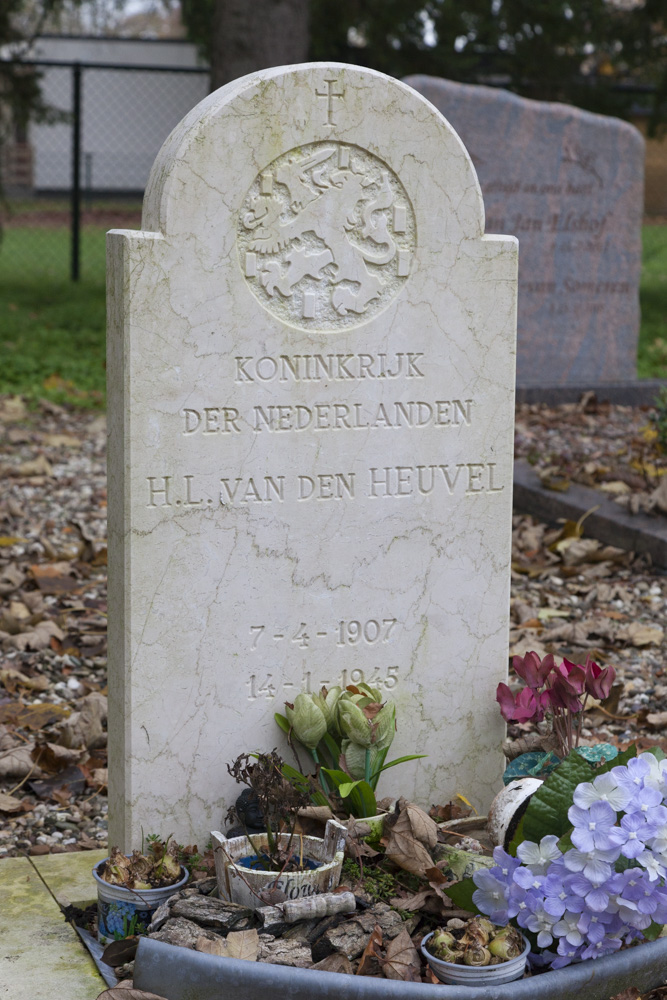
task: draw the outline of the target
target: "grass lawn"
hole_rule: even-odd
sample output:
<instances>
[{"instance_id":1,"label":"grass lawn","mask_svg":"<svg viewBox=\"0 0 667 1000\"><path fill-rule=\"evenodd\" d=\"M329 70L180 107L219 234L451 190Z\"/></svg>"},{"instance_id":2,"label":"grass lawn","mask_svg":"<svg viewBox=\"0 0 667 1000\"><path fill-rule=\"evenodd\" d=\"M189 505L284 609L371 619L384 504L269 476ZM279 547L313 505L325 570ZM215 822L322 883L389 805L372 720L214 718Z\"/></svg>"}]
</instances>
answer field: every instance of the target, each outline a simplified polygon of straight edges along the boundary
<instances>
[{"instance_id":1,"label":"grass lawn","mask_svg":"<svg viewBox=\"0 0 667 1000\"><path fill-rule=\"evenodd\" d=\"M643 226L643 263L640 289L641 321L638 354L638 373L640 378L667 378L667 225Z\"/></svg>"},{"instance_id":2,"label":"grass lawn","mask_svg":"<svg viewBox=\"0 0 667 1000\"><path fill-rule=\"evenodd\" d=\"M0 393L22 393L33 403L42 398L87 408L104 408L105 401L105 229L85 226L81 234L81 280L76 284L69 280L69 233L63 229L8 228L4 231L0 255ZM26 266L28 260L35 260L35 270L32 274Z\"/></svg>"},{"instance_id":3,"label":"grass lawn","mask_svg":"<svg viewBox=\"0 0 667 1000\"><path fill-rule=\"evenodd\" d=\"M88 408L102 408L105 404L105 244L103 227L86 226L81 233L81 281L72 284L69 279L69 233L64 229L11 228L5 229L0 254L0 393L22 393L33 403L42 398ZM638 373L641 378L667 378L667 226L654 225L643 228L643 267L640 293L642 316L638 354ZM36 261L35 273L27 271L26 261Z\"/></svg>"}]
</instances>

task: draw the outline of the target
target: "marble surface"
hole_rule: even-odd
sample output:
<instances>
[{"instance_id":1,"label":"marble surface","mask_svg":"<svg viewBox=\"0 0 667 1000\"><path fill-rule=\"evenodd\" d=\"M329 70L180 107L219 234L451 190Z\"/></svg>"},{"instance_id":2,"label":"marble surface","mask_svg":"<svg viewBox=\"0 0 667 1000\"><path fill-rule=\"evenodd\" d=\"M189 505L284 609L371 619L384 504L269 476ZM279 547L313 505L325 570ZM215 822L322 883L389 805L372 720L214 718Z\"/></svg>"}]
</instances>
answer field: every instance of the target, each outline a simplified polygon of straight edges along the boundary
<instances>
[{"instance_id":1,"label":"marble surface","mask_svg":"<svg viewBox=\"0 0 667 1000\"><path fill-rule=\"evenodd\" d=\"M616 118L589 113L563 104L532 101L500 89L460 84L434 77L414 76L406 80L441 111L458 131L476 166L484 199L488 231L514 233L520 240L517 376L518 385L586 383L593 389L597 384L635 378L639 319L638 293L641 263L641 228L643 208L644 142L637 128Z\"/></svg>"},{"instance_id":2,"label":"marble surface","mask_svg":"<svg viewBox=\"0 0 667 1000\"><path fill-rule=\"evenodd\" d=\"M484 810L500 779L502 724L493 695L507 668L517 267L517 239L483 234L484 212L476 172L458 136L440 114L410 87L377 73L342 64L310 64L255 73L210 95L174 130L155 162L144 205L143 231L109 233L109 631L110 843L137 847L144 829L203 846L238 793L224 766L241 752L285 745L272 717L300 690L366 679L397 701L398 729L390 757L420 751L430 756L383 775L378 793L400 792L427 805L461 792Z\"/></svg>"}]
</instances>

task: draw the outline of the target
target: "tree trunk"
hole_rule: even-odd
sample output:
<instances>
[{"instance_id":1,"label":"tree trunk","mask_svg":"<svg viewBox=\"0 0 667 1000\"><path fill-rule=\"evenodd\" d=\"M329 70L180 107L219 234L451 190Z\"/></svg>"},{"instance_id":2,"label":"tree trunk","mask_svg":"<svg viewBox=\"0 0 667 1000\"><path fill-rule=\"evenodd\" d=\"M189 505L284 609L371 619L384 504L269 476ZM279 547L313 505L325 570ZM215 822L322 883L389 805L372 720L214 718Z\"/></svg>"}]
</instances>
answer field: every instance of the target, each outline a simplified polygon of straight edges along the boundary
<instances>
[{"instance_id":1,"label":"tree trunk","mask_svg":"<svg viewBox=\"0 0 667 1000\"><path fill-rule=\"evenodd\" d=\"M216 89L237 78L263 68L306 61L309 44L308 16L309 0L215 0L212 28L213 35L212 58L212 88Z\"/></svg>"}]
</instances>

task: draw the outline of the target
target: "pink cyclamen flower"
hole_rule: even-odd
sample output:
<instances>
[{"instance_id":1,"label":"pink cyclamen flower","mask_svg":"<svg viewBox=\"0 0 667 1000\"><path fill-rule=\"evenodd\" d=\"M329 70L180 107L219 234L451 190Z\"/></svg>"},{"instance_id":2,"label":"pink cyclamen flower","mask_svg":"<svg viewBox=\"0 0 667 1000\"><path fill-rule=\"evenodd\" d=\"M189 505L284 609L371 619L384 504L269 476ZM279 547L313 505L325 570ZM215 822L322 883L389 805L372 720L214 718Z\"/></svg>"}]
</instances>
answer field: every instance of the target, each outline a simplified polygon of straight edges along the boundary
<instances>
[{"instance_id":1,"label":"pink cyclamen flower","mask_svg":"<svg viewBox=\"0 0 667 1000\"><path fill-rule=\"evenodd\" d=\"M573 663L564 658L562 664L555 667L555 674L573 695L581 695L584 693L586 677L586 672L584 667L578 664Z\"/></svg>"},{"instance_id":2,"label":"pink cyclamen flower","mask_svg":"<svg viewBox=\"0 0 667 1000\"><path fill-rule=\"evenodd\" d=\"M609 666L605 668L600 667L588 657L585 666L585 687L588 694L599 700L603 700L608 697L615 679L615 671L613 667Z\"/></svg>"},{"instance_id":3,"label":"pink cyclamen flower","mask_svg":"<svg viewBox=\"0 0 667 1000\"><path fill-rule=\"evenodd\" d=\"M553 655L549 653L542 661L536 652L532 651L526 653L525 657L514 656L512 662L512 666L515 673L532 689L536 691L543 686L549 673L555 665Z\"/></svg>"},{"instance_id":4,"label":"pink cyclamen flower","mask_svg":"<svg viewBox=\"0 0 667 1000\"><path fill-rule=\"evenodd\" d=\"M545 712L531 689L527 687L522 689L515 698L507 684L501 683L497 686L496 699L499 703L502 716L506 721L523 722L531 720L541 721Z\"/></svg>"},{"instance_id":5,"label":"pink cyclamen flower","mask_svg":"<svg viewBox=\"0 0 667 1000\"><path fill-rule=\"evenodd\" d=\"M551 706L556 709L566 709L574 713L580 712L583 706L577 695L573 694L566 681L560 675L550 678L551 686L546 693L547 693Z\"/></svg>"}]
</instances>

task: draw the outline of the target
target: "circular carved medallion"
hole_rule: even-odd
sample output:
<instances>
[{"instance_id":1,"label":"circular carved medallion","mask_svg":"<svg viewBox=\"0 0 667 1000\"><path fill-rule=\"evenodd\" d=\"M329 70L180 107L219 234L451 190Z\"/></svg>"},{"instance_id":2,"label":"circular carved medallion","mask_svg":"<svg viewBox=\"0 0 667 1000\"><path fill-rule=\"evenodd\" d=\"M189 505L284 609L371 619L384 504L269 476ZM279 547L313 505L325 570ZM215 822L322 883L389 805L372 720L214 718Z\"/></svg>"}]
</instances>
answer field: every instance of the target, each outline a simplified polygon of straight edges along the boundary
<instances>
[{"instance_id":1,"label":"circular carved medallion","mask_svg":"<svg viewBox=\"0 0 667 1000\"><path fill-rule=\"evenodd\" d=\"M291 325L308 330L333 331L357 325L383 310L401 289L410 272L416 237L414 211L400 179L385 163L361 147L333 142L317 142L285 152L260 172L249 190L238 219L238 243L241 267L256 298L271 313Z\"/></svg>"}]
</instances>

